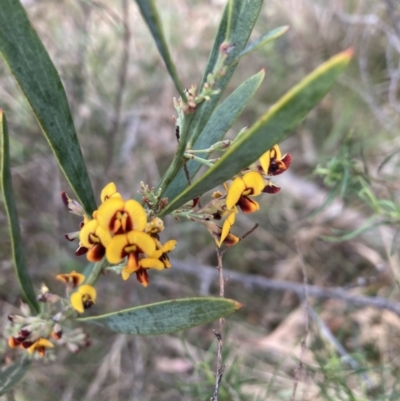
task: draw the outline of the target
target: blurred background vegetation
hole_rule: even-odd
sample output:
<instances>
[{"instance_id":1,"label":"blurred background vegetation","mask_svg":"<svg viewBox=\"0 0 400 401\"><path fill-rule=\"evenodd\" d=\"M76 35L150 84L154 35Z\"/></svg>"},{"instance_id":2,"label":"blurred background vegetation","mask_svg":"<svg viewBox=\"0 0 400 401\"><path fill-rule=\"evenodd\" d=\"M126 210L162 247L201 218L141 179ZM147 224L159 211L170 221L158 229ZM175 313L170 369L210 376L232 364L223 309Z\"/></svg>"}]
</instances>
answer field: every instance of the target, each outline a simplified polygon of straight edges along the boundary
<instances>
[{"instance_id":1,"label":"blurred background vegetation","mask_svg":"<svg viewBox=\"0 0 400 401\"><path fill-rule=\"evenodd\" d=\"M331 56L351 46L355 49L354 61L330 93L281 146L283 153L290 152L294 158L290 170L273 181L283 188L279 194L263 196L260 211L250 216L241 215L233 233L241 235L258 222L261 227L224 255L226 268L244 275L232 277L226 284L226 295L245 304L241 311L227 319L224 351L226 368L219 400L291 400L294 384L299 378L296 400L399 400L400 324L397 314L369 306L357 307L343 300L308 296L308 316L301 298L292 291L252 285L250 278L257 274L268 280L282 280L301 284L304 280L319 287L342 287L348 295L378 296L395 300L399 298L398 282L400 267L397 243L400 218L398 169L400 145L397 133L400 115L399 87L400 73L400 8L393 0L266 0L252 38L280 25L290 25L290 31L274 43L251 54L240 63L226 93L230 93L243 80L265 67L266 80L232 130L232 134L247 126L301 78ZM134 1L116 0L24 0L24 4L65 85L95 193L112 180L125 196L136 196L140 181L155 186L172 158L175 148L172 98L177 95ZM177 334L143 338L111 334L100 328L88 327L93 345L74 356L58 348L56 360L36 364L13 394L15 400L208 400L213 393L216 347L212 324ZM80 220L67 212L60 199L60 191L69 189L33 116L5 64L0 61L0 102L7 114L11 139L14 185L31 275L37 287L44 281L55 293L64 290L53 276L61 272L85 269L85 258L74 257L75 244L66 242L62 234L76 230ZM217 294L217 278L210 266L216 266L215 243L202 226L168 219L165 237L178 239L172 269L150 275L151 285L145 290L133 278L126 283L111 274L99 282L99 301L90 313L97 314L125 307L179 297ZM161 0L157 2L178 72L186 87L200 82L225 0ZM1 263L0 290L3 325L18 304L19 291L12 267L6 220L4 208L0 208ZM298 371L300 355L305 369Z\"/></svg>"}]
</instances>

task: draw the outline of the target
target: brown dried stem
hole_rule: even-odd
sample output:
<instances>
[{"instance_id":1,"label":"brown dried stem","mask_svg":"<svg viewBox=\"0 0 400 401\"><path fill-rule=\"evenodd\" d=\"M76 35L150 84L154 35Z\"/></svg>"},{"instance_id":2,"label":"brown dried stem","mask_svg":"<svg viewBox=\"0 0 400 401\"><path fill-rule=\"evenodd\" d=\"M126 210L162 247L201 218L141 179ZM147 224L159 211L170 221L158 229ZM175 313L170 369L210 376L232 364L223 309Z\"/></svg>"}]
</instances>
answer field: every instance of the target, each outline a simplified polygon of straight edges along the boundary
<instances>
[{"instance_id":1,"label":"brown dried stem","mask_svg":"<svg viewBox=\"0 0 400 401\"><path fill-rule=\"evenodd\" d=\"M218 397L219 389L222 378L224 371L225 365L222 364L222 352L223 342L222 335L224 327L225 319L220 317L219 322L219 332L213 332L217 340L217 361L216 378L214 392L213 396L210 401L218 401ZM217 267L219 276L219 293L220 297L224 297L225 283L223 275L223 266L222 257L226 250L222 251L217 247L217 257L218 263Z\"/></svg>"},{"instance_id":2,"label":"brown dried stem","mask_svg":"<svg viewBox=\"0 0 400 401\"><path fill-rule=\"evenodd\" d=\"M301 348L298 365L294 373L295 378L292 395L290 401L295 401L298 384L300 380L303 369L303 359L306 348L307 340L309 333L309 313L310 305L309 307L308 288L308 282L306 268L303 258L303 256L300 250L297 240L296 241L296 245L297 251L299 258L299 263L302 269L303 276L304 298L305 320L305 332L301 342Z\"/></svg>"}]
</instances>

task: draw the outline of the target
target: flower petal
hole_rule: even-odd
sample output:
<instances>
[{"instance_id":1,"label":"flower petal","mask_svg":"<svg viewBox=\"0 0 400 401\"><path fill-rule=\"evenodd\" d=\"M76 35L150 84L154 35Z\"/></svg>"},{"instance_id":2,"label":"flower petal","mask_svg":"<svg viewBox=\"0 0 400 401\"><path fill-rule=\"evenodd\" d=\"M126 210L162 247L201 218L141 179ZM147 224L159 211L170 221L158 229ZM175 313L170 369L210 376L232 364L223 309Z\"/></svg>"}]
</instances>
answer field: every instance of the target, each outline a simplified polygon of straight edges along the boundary
<instances>
[{"instance_id":1,"label":"flower petal","mask_svg":"<svg viewBox=\"0 0 400 401\"><path fill-rule=\"evenodd\" d=\"M223 243L227 246L229 247L234 245L240 241L240 238L234 235L229 233L226 238L225 238Z\"/></svg>"},{"instance_id":2,"label":"flower petal","mask_svg":"<svg viewBox=\"0 0 400 401\"><path fill-rule=\"evenodd\" d=\"M79 238L82 246L89 248L93 245L93 242L91 238L91 234L95 233L96 230L99 224L97 220L93 219L94 220L91 220L83 226L80 232Z\"/></svg>"},{"instance_id":3,"label":"flower petal","mask_svg":"<svg viewBox=\"0 0 400 401\"><path fill-rule=\"evenodd\" d=\"M107 247L112 238L110 232L102 227L100 226L98 226L95 232L95 234L98 238L103 246L106 247Z\"/></svg>"},{"instance_id":4,"label":"flower petal","mask_svg":"<svg viewBox=\"0 0 400 401\"><path fill-rule=\"evenodd\" d=\"M231 213L228 216L224 222L223 227L222 225L222 230L220 238L217 242L218 247L220 247L225 240L229 234L230 230L233 225L235 221L235 218L237 211L236 207L235 210Z\"/></svg>"},{"instance_id":5,"label":"flower petal","mask_svg":"<svg viewBox=\"0 0 400 401\"><path fill-rule=\"evenodd\" d=\"M114 182L111 182L105 186L101 192L100 198L102 203L103 203L107 200L114 197L118 197L122 198L120 194L120 193L117 192L117 190L116 186Z\"/></svg>"},{"instance_id":6,"label":"flower petal","mask_svg":"<svg viewBox=\"0 0 400 401\"><path fill-rule=\"evenodd\" d=\"M122 198L114 197L116 198L111 198L106 202L103 203L99 208L96 215L99 225L108 231L112 231L114 227L115 218L118 211L123 211L124 209L125 202Z\"/></svg>"},{"instance_id":7,"label":"flower petal","mask_svg":"<svg viewBox=\"0 0 400 401\"><path fill-rule=\"evenodd\" d=\"M246 193L246 195L251 195L255 196L260 195L265 185L264 180L261 174L257 172L252 171L247 173L242 177L244 183L246 187L246 189L251 189L251 193Z\"/></svg>"},{"instance_id":8,"label":"flower petal","mask_svg":"<svg viewBox=\"0 0 400 401\"><path fill-rule=\"evenodd\" d=\"M113 264L117 264L126 256L124 248L129 244L128 238L126 234L121 234L113 237L108 245L106 249L106 256L108 261ZM105 203L112 202L110 200Z\"/></svg>"},{"instance_id":9,"label":"flower petal","mask_svg":"<svg viewBox=\"0 0 400 401\"><path fill-rule=\"evenodd\" d=\"M259 159L259 161L264 172L264 174L268 174L268 171L270 163L270 150L269 150L263 154Z\"/></svg>"},{"instance_id":10,"label":"flower petal","mask_svg":"<svg viewBox=\"0 0 400 401\"><path fill-rule=\"evenodd\" d=\"M264 193L274 194L279 192L281 188L272 183L267 184L263 190Z\"/></svg>"},{"instance_id":11,"label":"flower petal","mask_svg":"<svg viewBox=\"0 0 400 401\"><path fill-rule=\"evenodd\" d=\"M137 280L145 287L147 287L149 282L149 280L147 270L142 268L143 269L138 270L136 273Z\"/></svg>"},{"instance_id":12,"label":"flower petal","mask_svg":"<svg viewBox=\"0 0 400 401\"><path fill-rule=\"evenodd\" d=\"M62 274L57 274L56 279L63 281L67 284L72 284L73 288L77 287L83 283L85 279L85 275L75 272L77 271L71 271L70 273Z\"/></svg>"},{"instance_id":13,"label":"flower petal","mask_svg":"<svg viewBox=\"0 0 400 401\"><path fill-rule=\"evenodd\" d=\"M40 356L43 356L45 348L53 348L54 346L52 342L44 338L40 338L32 344L28 349L28 351L31 355L34 351L38 351Z\"/></svg>"},{"instance_id":14,"label":"flower petal","mask_svg":"<svg viewBox=\"0 0 400 401\"><path fill-rule=\"evenodd\" d=\"M167 253L171 251L175 248L177 241L175 240L170 240L163 244L160 250L164 253Z\"/></svg>"},{"instance_id":15,"label":"flower petal","mask_svg":"<svg viewBox=\"0 0 400 401\"><path fill-rule=\"evenodd\" d=\"M70 300L71 305L74 309L80 313L84 313L84 310L88 308L94 304L97 297L96 289L93 286L85 284L87 285L81 285L76 292L71 295Z\"/></svg>"},{"instance_id":16,"label":"flower petal","mask_svg":"<svg viewBox=\"0 0 400 401\"><path fill-rule=\"evenodd\" d=\"M158 259L150 258L144 258L139 261L140 267L148 269L153 268L157 270L163 270L165 267L163 262Z\"/></svg>"},{"instance_id":17,"label":"flower petal","mask_svg":"<svg viewBox=\"0 0 400 401\"><path fill-rule=\"evenodd\" d=\"M86 255L87 259L92 262L98 262L102 260L105 254L106 250L106 249L101 243L97 243L97 244L92 245L90 249L88 251Z\"/></svg>"},{"instance_id":18,"label":"flower petal","mask_svg":"<svg viewBox=\"0 0 400 401\"><path fill-rule=\"evenodd\" d=\"M84 284L78 288L78 292L83 295L87 295L95 302L97 295L96 289L92 286L87 284Z\"/></svg>"},{"instance_id":19,"label":"flower petal","mask_svg":"<svg viewBox=\"0 0 400 401\"><path fill-rule=\"evenodd\" d=\"M278 144L277 144L273 146L274 147L270 149L270 154L271 158L278 160L281 160L282 156L281 151Z\"/></svg>"},{"instance_id":20,"label":"flower petal","mask_svg":"<svg viewBox=\"0 0 400 401\"><path fill-rule=\"evenodd\" d=\"M141 205L140 203L132 199L125 202L125 210L128 214L131 221L132 226L131 230L143 231L146 227L147 223L147 216L145 210Z\"/></svg>"},{"instance_id":21,"label":"flower petal","mask_svg":"<svg viewBox=\"0 0 400 401\"><path fill-rule=\"evenodd\" d=\"M135 245L139 248L140 252L142 252L148 255L152 255L156 250L156 244L153 238L149 235L143 232L139 231L130 231L127 235L128 243L131 245Z\"/></svg>"},{"instance_id":22,"label":"flower petal","mask_svg":"<svg viewBox=\"0 0 400 401\"><path fill-rule=\"evenodd\" d=\"M246 187L245 183L241 177L236 177L238 178L234 179L230 187L229 187L226 199L226 206L228 210L229 210L238 203L239 200Z\"/></svg>"},{"instance_id":23,"label":"flower petal","mask_svg":"<svg viewBox=\"0 0 400 401\"><path fill-rule=\"evenodd\" d=\"M244 213L252 213L258 210L259 210L259 204L254 200L248 197L244 196L242 196L239 201L238 204L243 212Z\"/></svg>"},{"instance_id":24,"label":"flower petal","mask_svg":"<svg viewBox=\"0 0 400 401\"><path fill-rule=\"evenodd\" d=\"M82 296L83 295L78 292L75 292L71 295L70 300L71 306L79 313L84 313L84 309Z\"/></svg>"}]
</instances>

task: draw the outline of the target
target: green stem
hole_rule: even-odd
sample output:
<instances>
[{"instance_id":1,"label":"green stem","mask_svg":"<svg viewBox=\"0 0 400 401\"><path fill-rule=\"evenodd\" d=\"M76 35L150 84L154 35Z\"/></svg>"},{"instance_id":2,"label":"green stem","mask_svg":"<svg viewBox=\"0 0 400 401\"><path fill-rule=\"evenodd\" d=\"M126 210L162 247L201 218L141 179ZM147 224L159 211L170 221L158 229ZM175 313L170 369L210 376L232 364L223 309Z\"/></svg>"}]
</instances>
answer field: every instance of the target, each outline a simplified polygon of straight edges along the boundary
<instances>
[{"instance_id":1,"label":"green stem","mask_svg":"<svg viewBox=\"0 0 400 401\"><path fill-rule=\"evenodd\" d=\"M95 264L95 265L92 271L85 281L85 284L92 285L92 286L95 284L103 270L108 264L106 257L103 257L103 259Z\"/></svg>"},{"instance_id":2,"label":"green stem","mask_svg":"<svg viewBox=\"0 0 400 401\"><path fill-rule=\"evenodd\" d=\"M190 153L184 153L184 156L185 158L194 160L204 165L209 167L213 167L214 164L209 160L201 158Z\"/></svg>"},{"instance_id":3,"label":"green stem","mask_svg":"<svg viewBox=\"0 0 400 401\"><path fill-rule=\"evenodd\" d=\"M206 153L207 154L212 152L211 148L207 148L209 149L197 149L199 150L191 149L186 151L188 152L185 152L185 156L187 154L191 154L189 155L196 153L204 153L202 154Z\"/></svg>"},{"instance_id":4,"label":"green stem","mask_svg":"<svg viewBox=\"0 0 400 401\"><path fill-rule=\"evenodd\" d=\"M184 159L184 155L186 148L189 130L192 120L194 114L185 114L183 119L183 123L180 132L180 137L175 155L173 160L171 164L166 172L162 178L158 188L161 188L162 192L161 195L166 189L175 177L183 165Z\"/></svg>"}]
</instances>

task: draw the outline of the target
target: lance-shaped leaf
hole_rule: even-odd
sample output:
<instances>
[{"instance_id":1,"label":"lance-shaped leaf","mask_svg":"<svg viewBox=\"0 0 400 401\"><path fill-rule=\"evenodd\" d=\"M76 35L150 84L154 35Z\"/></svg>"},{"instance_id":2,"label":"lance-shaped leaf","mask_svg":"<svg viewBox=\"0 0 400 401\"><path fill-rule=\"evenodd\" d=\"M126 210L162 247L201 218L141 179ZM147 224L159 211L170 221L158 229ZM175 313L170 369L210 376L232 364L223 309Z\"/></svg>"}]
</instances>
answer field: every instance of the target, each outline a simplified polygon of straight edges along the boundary
<instances>
[{"instance_id":1,"label":"lance-shaped leaf","mask_svg":"<svg viewBox=\"0 0 400 401\"><path fill-rule=\"evenodd\" d=\"M254 94L259 87L264 78L265 74L264 70L261 71L248 79L243 83L218 106L204 128L202 134L194 145L193 149L207 149L216 142L221 140L243 111ZM186 176L183 170L181 170L165 192L163 196L173 199L188 185ZM192 179L202 165L195 161L187 161L187 168Z\"/></svg>"},{"instance_id":2,"label":"lance-shaped leaf","mask_svg":"<svg viewBox=\"0 0 400 401\"><path fill-rule=\"evenodd\" d=\"M30 365L30 360L24 358L15 362L0 372L0 397L6 393L22 379L28 369Z\"/></svg>"},{"instance_id":3,"label":"lance-shaped leaf","mask_svg":"<svg viewBox=\"0 0 400 401\"><path fill-rule=\"evenodd\" d=\"M212 96L210 100L202 103L197 109L193 116L190 127L191 131L189 146L192 146L196 142L202 131L217 105L221 96L226 88L236 68L237 64L231 62L244 50L260 11L264 0L253 0L249 2L243 1L233 1L233 4L227 3L215 38L213 46L200 87L201 88L207 80L208 74L213 71L217 63L220 52L220 45L229 37L229 43L233 46L229 53L225 63L228 67L223 77L219 81L216 87L221 92ZM226 31L229 24L230 32ZM229 12L231 12L231 16L229 18ZM230 19L230 23L228 24L228 19Z\"/></svg>"},{"instance_id":4,"label":"lance-shaped leaf","mask_svg":"<svg viewBox=\"0 0 400 401\"><path fill-rule=\"evenodd\" d=\"M46 50L36 32L32 26L22 5L18 0L1 0L0 13L0 51L31 107L57 159L60 166L77 197L84 207L87 213L91 214L96 208L96 204L91 185L81 151L65 92L59 76Z\"/></svg>"},{"instance_id":5,"label":"lance-shaped leaf","mask_svg":"<svg viewBox=\"0 0 400 401\"><path fill-rule=\"evenodd\" d=\"M156 303L138 307L131 308L108 314L94 317L83 318L77 319L81 322L93 323L107 328L115 332L136 335L154 335L170 333L207 323L232 313L243 305L236 301L224 298L205 297L203 298L194 298L180 299Z\"/></svg>"},{"instance_id":6,"label":"lance-shaped leaf","mask_svg":"<svg viewBox=\"0 0 400 401\"><path fill-rule=\"evenodd\" d=\"M276 39L284 34L288 31L289 27L290 26L282 26L277 28L276 28L266 33L256 40L248 44L246 47L232 62L236 62L246 55L259 48Z\"/></svg>"},{"instance_id":7,"label":"lance-shaped leaf","mask_svg":"<svg viewBox=\"0 0 400 401\"><path fill-rule=\"evenodd\" d=\"M225 62L229 66L226 70L224 76L217 81L216 89L220 91L211 97L209 101L205 101L201 103L193 114L186 114L181 128L179 145L176 153L174 159L162 178L158 186L163 191L162 197L172 181L179 172L183 165L183 154L187 144L190 149L196 143L198 138L217 105L221 96L229 82L238 63L228 64L244 49L258 16L263 0L252 0L251 2L239 1L230 1L225 8L214 42L213 46L200 87L202 88L207 79L209 73L213 72L216 67L220 53L220 47L227 37L232 45L233 45Z\"/></svg>"},{"instance_id":8,"label":"lance-shaped leaf","mask_svg":"<svg viewBox=\"0 0 400 401\"><path fill-rule=\"evenodd\" d=\"M39 307L36 300L36 296L31 279L28 272L24 255L24 249L21 237L17 211L16 208L12 185L12 180L10 168L9 139L6 119L3 110L0 109L0 130L1 152L1 186L10 232L12 256L15 272L19 282L24 297L31 307L37 312L39 312Z\"/></svg>"},{"instance_id":9,"label":"lance-shaped leaf","mask_svg":"<svg viewBox=\"0 0 400 401\"><path fill-rule=\"evenodd\" d=\"M340 53L321 65L288 92L249 128L247 132L229 148L216 164L212 167L201 177L168 204L160 215L164 215L174 210L195 197L200 195L226 181L258 159L261 155L275 144L281 142L290 132L325 95L348 64L352 55L352 49Z\"/></svg>"},{"instance_id":10,"label":"lance-shaped leaf","mask_svg":"<svg viewBox=\"0 0 400 401\"><path fill-rule=\"evenodd\" d=\"M154 1L155 0L136 0L142 15L155 41L160 54L162 57L169 73L182 99L186 102L186 96L177 74L175 66L171 58L167 43L166 42L162 27L161 21L156 7Z\"/></svg>"}]
</instances>

